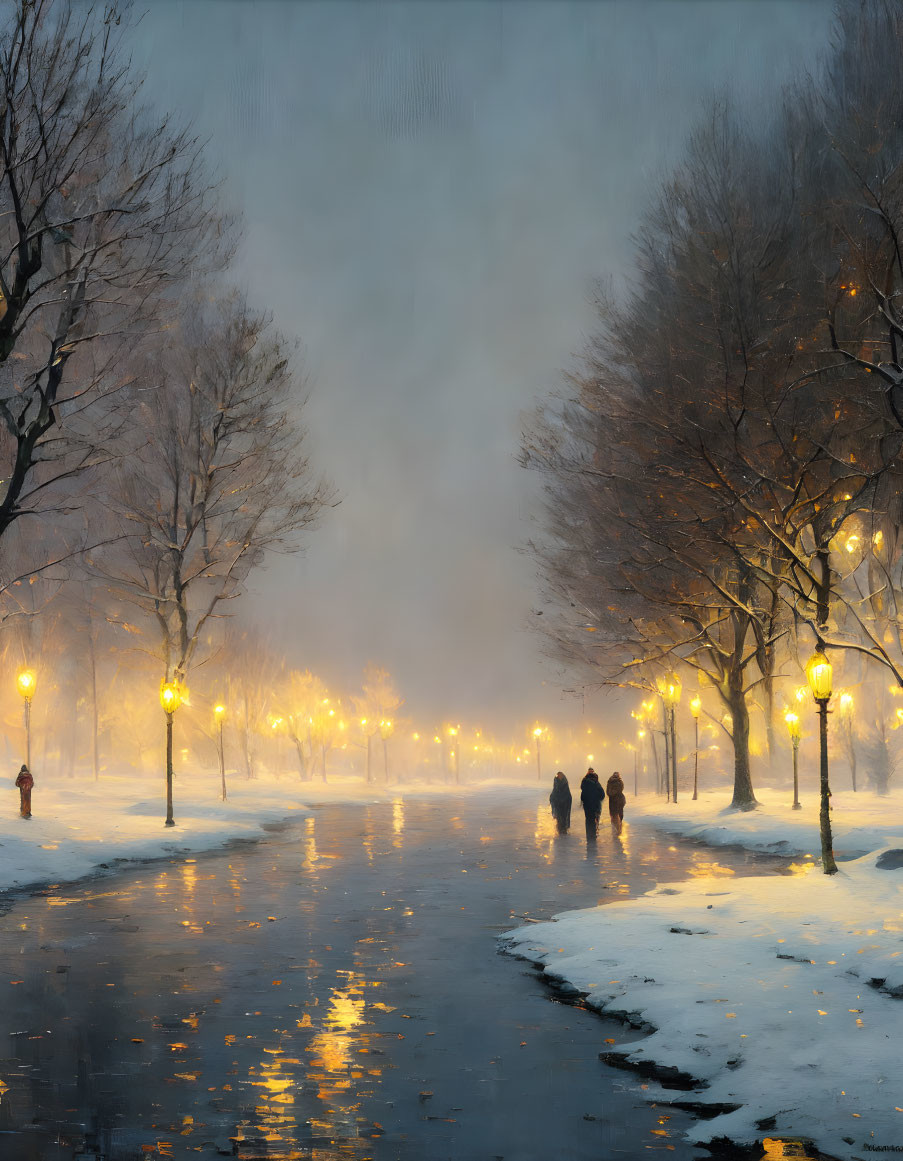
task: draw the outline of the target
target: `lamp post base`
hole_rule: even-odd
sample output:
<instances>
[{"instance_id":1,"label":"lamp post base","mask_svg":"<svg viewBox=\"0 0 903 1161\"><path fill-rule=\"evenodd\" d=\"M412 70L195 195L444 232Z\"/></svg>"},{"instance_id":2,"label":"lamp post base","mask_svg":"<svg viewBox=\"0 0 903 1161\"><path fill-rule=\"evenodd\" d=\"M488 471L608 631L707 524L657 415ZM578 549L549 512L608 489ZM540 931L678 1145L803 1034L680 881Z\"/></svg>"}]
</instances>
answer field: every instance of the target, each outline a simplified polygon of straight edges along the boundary
<instances>
[{"instance_id":1,"label":"lamp post base","mask_svg":"<svg viewBox=\"0 0 903 1161\"><path fill-rule=\"evenodd\" d=\"M170 827L174 826L175 824L174 819L166 819L165 822L165 826Z\"/></svg>"}]
</instances>

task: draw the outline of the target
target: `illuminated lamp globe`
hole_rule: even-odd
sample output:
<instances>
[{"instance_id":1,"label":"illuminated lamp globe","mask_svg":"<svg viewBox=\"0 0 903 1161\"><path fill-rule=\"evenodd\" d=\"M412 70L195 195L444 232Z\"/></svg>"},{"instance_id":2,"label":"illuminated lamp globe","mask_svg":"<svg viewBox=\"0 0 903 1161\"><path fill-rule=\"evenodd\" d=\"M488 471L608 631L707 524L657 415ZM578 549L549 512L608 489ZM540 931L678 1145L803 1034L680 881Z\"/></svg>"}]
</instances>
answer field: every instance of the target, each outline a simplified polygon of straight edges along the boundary
<instances>
[{"instance_id":1,"label":"illuminated lamp globe","mask_svg":"<svg viewBox=\"0 0 903 1161\"><path fill-rule=\"evenodd\" d=\"M832 692L832 666L823 652L817 650L806 664L806 674L808 683L814 699L818 702L826 702L830 699Z\"/></svg>"},{"instance_id":2,"label":"illuminated lamp globe","mask_svg":"<svg viewBox=\"0 0 903 1161\"><path fill-rule=\"evenodd\" d=\"M701 709L701 698L697 695L691 700L689 704L692 715L694 719L698 719Z\"/></svg>"},{"instance_id":3,"label":"illuminated lamp globe","mask_svg":"<svg viewBox=\"0 0 903 1161\"><path fill-rule=\"evenodd\" d=\"M171 714L177 710L181 704L182 698L181 692L178 683L165 681L161 683L160 696L160 702L162 707L167 714Z\"/></svg>"},{"instance_id":4,"label":"illuminated lamp globe","mask_svg":"<svg viewBox=\"0 0 903 1161\"><path fill-rule=\"evenodd\" d=\"M30 701L35 691L36 685L36 676L33 670L27 669L23 669L17 674L16 683L18 691L26 701Z\"/></svg>"},{"instance_id":5,"label":"illuminated lamp globe","mask_svg":"<svg viewBox=\"0 0 903 1161\"><path fill-rule=\"evenodd\" d=\"M682 685L679 677L675 674L671 674L666 681L666 688L665 699L668 705L675 708L680 702L682 691Z\"/></svg>"},{"instance_id":6,"label":"illuminated lamp globe","mask_svg":"<svg viewBox=\"0 0 903 1161\"><path fill-rule=\"evenodd\" d=\"M794 742L798 741L800 737L800 733L799 716L791 710L788 709L784 715L784 719L787 725L790 738Z\"/></svg>"}]
</instances>

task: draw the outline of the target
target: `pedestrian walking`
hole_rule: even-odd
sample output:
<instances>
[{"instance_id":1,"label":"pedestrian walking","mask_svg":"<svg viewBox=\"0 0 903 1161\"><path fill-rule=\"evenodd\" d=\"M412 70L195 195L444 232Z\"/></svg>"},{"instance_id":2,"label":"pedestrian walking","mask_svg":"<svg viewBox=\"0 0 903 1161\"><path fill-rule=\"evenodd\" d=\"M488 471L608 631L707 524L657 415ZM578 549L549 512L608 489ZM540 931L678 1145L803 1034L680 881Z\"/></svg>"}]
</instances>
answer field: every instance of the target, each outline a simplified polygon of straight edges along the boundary
<instances>
[{"instance_id":1,"label":"pedestrian walking","mask_svg":"<svg viewBox=\"0 0 903 1161\"><path fill-rule=\"evenodd\" d=\"M611 823L614 833L620 835L623 823L623 816L626 799L624 791L624 784L619 772L615 771L607 781L606 791L608 800L608 805Z\"/></svg>"},{"instance_id":2,"label":"pedestrian walking","mask_svg":"<svg viewBox=\"0 0 903 1161\"><path fill-rule=\"evenodd\" d=\"M559 771L554 777L552 790L549 797L552 813L557 825L558 834L566 834L569 828L572 802L572 796L567 779L563 772Z\"/></svg>"},{"instance_id":3,"label":"pedestrian walking","mask_svg":"<svg viewBox=\"0 0 903 1161\"><path fill-rule=\"evenodd\" d=\"M581 783L581 802L584 811L586 828L586 835L588 840L595 840L597 833L602 803L605 798L605 793L594 770L590 766Z\"/></svg>"},{"instance_id":4,"label":"pedestrian walking","mask_svg":"<svg viewBox=\"0 0 903 1161\"><path fill-rule=\"evenodd\" d=\"M29 819L32 817L31 810L31 795L34 784L34 779L27 766L23 764L16 779L15 785L20 791L20 812L22 818Z\"/></svg>"}]
</instances>

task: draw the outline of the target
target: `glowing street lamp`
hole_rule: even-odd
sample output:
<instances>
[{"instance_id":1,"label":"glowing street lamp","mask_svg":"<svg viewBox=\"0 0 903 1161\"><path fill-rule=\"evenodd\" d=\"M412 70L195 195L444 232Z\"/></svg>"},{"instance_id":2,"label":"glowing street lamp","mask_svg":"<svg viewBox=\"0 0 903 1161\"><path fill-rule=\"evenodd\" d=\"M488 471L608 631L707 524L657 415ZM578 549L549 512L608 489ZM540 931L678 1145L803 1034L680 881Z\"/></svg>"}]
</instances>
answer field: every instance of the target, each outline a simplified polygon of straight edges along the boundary
<instances>
[{"instance_id":1,"label":"glowing street lamp","mask_svg":"<svg viewBox=\"0 0 903 1161\"><path fill-rule=\"evenodd\" d=\"M218 741L219 757L221 777L221 784L222 800L226 802L227 796L227 789L225 776L224 753L223 727L225 718L227 714L227 709L225 705L221 704L216 704L213 710L215 724L218 728Z\"/></svg>"},{"instance_id":2,"label":"glowing street lamp","mask_svg":"<svg viewBox=\"0 0 903 1161\"><path fill-rule=\"evenodd\" d=\"M698 721L701 708L701 698L697 694L689 703L691 712L694 719L695 736L694 757L694 782L692 800L698 800L698 765L699 749L698 745L699 735L699 726Z\"/></svg>"},{"instance_id":3,"label":"glowing street lamp","mask_svg":"<svg viewBox=\"0 0 903 1161\"><path fill-rule=\"evenodd\" d=\"M793 806L794 811L801 809L798 792L798 752L800 740L800 726L799 715L787 708L784 716L792 746L793 762L793 787L794 791Z\"/></svg>"},{"instance_id":4,"label":"glowing street lamp","mask_svg":"<svg viewBox=\"0 0 903 1161\"><path fill-rule=\"evenodd\" d=\"M537 776L538 780L541 781L541 755L540 742L544 731L542 727L537 726L533 730L533 734L535 741Z\"/></svg>"},{"instance_id":5,"label":"glowing street lamp","mask_svg":"<svg viewBox=\"0 0 903 1161\"><path fill-rule=\"evenodd\" d=\"M818 706L820 747L820 828L823 868L824 874L835 874L837 869L833 853L833 844L830 821L830 794L828 764L828 736L827 725L828 705L832 692L832 668L821 647L817 649L806 665L806 675L813 698Z\"/></svg>"},{"instance_id":6,"label":"glowing street lamp","mask_svg":"<svg viewBox=\"0 0 903 1161\"><path fill-rule=\"evenodd\" d=\"M30 725L31 714L30 712L31 700L34 694L36 686L36 675L32 669L24 668L17 673L16 682L17 690L23 698L24 720L26 735L26 765L31 771L31 748Z\"/></svg>"},{"instance_id":7,"label":"glowing street lamp","mask_svg":"<svg viewBox=\"0 0 903 1161\"><path fill-rule=\"evenodd\" d=\"M183 698L179 684L174 681L162 681L160 691L160 702L166 717L166 813L165 826L170 827L175 825L173 815L173 762L172 758L173 740L173 715L180 705Z\"/></svg>"}]
</instances>

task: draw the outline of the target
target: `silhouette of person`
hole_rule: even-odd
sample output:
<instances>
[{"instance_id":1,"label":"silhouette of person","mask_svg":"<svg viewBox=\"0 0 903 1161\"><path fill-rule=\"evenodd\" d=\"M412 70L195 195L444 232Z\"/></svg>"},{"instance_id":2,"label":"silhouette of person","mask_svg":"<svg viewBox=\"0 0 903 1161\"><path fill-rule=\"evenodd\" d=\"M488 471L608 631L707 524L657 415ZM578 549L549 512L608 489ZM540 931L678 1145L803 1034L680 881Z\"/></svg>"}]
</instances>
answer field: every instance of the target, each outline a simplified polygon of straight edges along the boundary
<instances>
[{"instance_id":1,"label":"silhouette of person","mask_svg":"<svg viewBox=\"0 0 903 1161\"><path fill-rule=\"evenodd\" d=\"M572 796L567 779L563 772L559 771L554 777L552 790L549 797L552 813L557 825L558 834L566 834L569 828L572 802Z\"/></svg>"},{"instance_id":2,"label":"silhouette of person","mask_svg":"<svg viewBox=\"0 0 903 1161\"><path fill-rule=\"evenodd\" d=\"M620 775L616 770L608 780L606 788L611 824L615 833L620 835L623 823L623 814L626 801L624 790L624 784Z\"/></svg>"},{"instance_id":3,"label":"silhouette of person","mask_svg":"<svg viewBox=\"0 0 903 1161\"><path fill-rule=\"evenodd\" d=\"M16 779L15 785L20 791L20 812L22 818L29 819L32 817L31 810L31 795L34 784L34 779L27 766L23 764Z\"/></svg>"},{"instance_id":4,"label":"silhouette of person","mask_svg":"<svg viewBox=\"0 0 903 1161\"><path fill-rule=\"evenodd\" d=\"M586 829L587 840L596 840L602 803L605 798L605 793L594 770L590 766L581 783L581 804L584 810Z\"/></svg>"}]
</instances>

